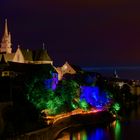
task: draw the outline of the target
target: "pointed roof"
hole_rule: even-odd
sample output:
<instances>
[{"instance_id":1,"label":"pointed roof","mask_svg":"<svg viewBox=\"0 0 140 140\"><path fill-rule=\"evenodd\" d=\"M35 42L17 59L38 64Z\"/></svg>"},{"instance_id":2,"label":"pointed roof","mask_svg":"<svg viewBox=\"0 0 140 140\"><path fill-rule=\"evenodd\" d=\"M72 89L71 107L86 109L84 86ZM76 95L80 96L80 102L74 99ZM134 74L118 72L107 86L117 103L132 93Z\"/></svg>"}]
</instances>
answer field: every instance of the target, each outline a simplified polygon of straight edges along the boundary
<instances>
[{"instance_id":1,"label":"pointed roof","mask_svg":"<svg viewBox=\"0 0 140 140\"><path fill-rule=\"evenodd\" d=\"M81 70L80 66L69 63L68 64L67 60L63 66L67 65L67 66L71 68L75 71L78 72L82 71L82 68Z\"/></svg>"},{"instance_id":2,"label":"pointed roof","mask_svg":"<svg viewBox=\"0 0 140 140\"><path fill-rule=\"evenodd\" d=\"M11 44L12 46L11 41L11 35L8 31L7 19L5 19L5 24L4 31L1 42L0 52L5 53L5 52L8 53L12 53L12 51Z\"/></svg>"},{"instance_id":3,"label":"pointed roof","mask_svg":"<svg viewBox=\"0 0 140 140\"><path fill-rule=\"evenodd\" d=\"M48 56L47 50L41 49L33 51L33 60L36 61L52 61L49 55Z\"/></svg>"},{"instance_id":4,"label":"pointed roof","mask_svg":"<svg viewBox=\"0 0 140 140\"><path fill-rule=\"evenodd\" d=\"M8 36L8 28L7 19L5 19L5 25L4 32L4 36Z\"/></svg>"},{"instance_id":5,"label":"pointed roof","mask_svg":"<svg viewBox=\"0 0 140 140\"><path fill-rule=\"evenodd\" d=\"M25 60L32 61L33 61L32 56L32 51L28 49L24 49L19 47L19 48L21 51Z\"/></svg>"},{"instance_id":6,"label":"pointed roof","mask_svg":"<svg viewBox=\"0 0 140 140\"><path fill-rule=\"evenodd\" d=\"M72 74L76 73L76 72L70 64L66 61L65 63L61 68L63 72L63 74L68 73L72 73L70 74L74 73Z\"/></svg>"},{"instance_id":7,"label":"pointed roof","mask_svg":"<svg viewBox=\"0 0 140 140\"><path fill-rule=\"evenodd\" d=\"M9 42L11 42L11 33L9 31Z\"/></svg>"},{"instance_id":8,"label":"pointed roof","mask_svg":"<svg viewBox=\"0 0 140 140\"><path fill-rule=\"evenodd\" d=\"M11 61L12 61L15 55L15 53L8 53L4 54L4 57L6 62Z\"/></svg>"},{"instance_id":9,"label":"pointed roof","mask_svg":"<svg viewBox=\"0 0 140 140\"><path fill-rule=\"evenodd\" d=\"M24 60L31 61L52 61L46 50L42 49L31 51L33 50L25 49L18 47L18 50L19 48L24 58Z\"/></svg>"}]
</instances>

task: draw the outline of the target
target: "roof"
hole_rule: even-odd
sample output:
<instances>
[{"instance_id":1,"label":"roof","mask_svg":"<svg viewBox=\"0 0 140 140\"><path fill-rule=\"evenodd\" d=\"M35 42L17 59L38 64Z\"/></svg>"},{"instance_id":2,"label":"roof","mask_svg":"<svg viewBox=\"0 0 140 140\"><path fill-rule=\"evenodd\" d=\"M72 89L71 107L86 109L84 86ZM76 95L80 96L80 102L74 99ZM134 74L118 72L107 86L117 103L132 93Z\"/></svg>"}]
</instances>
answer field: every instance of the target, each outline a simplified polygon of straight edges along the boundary
<instances>
[{"instance_id":1,"label":"roof","mask_svg":"<svg viewBox=\"0 0 140 140\"><path fill-rule=\"evenodd\" d=\"M32 51L28 49L26 49L20 48L21 51L25 60L32 61L51 61L51 59L47 52L47 50L41 49L36 50Z\"/></svg>"},{"instance_id":2,"label":"roof","mask_svg":"<svg viewBox=\"0 0 140 140\"><path fill-rule=\"evenodd\" d=\"M64 65L62 66L67 65L72 68L75 72L79 72L83 70L80 68L80 66L69 63L66 61Z\"/></svg>"},{"instance_id":3,"label":"roof","mask_svg":"<svg viewBox=\"0 0 140 140\"><path fill-rule=\"evenodd\" d=\"M11 61L12 61L15 55L15 53L5 53L4 56L6 62Z\"/></svg>"},{"instance_id":4,"label":"roof","mask_svg":"<svg viewBox=\"0 0 140 140\"><path fill-rule=\"evenodd\" d=\"M41 49L33 51L33 60L36 61L51 61L51 59L47 52L47 50Z\"/></svg>"},{"instance_id":5,"label":"roof","mask_svg":"<svg viewBox=\"0 0 140 140\"><path fill-rule=\"evenodd\" d=\"M32 55L32 51L28 49L26 49L20 48L21 51L25 60L32 61L33 61Z\"/></svg>"}]
</instances>

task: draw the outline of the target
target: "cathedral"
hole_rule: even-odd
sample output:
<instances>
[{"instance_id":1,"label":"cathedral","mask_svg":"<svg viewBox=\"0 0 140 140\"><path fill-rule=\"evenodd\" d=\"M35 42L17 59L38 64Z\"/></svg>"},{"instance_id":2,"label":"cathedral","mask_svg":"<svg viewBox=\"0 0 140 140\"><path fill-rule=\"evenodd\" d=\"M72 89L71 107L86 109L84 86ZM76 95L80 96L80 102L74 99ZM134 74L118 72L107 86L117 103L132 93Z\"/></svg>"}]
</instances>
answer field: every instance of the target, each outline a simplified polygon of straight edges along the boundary
<instances>
[{"instance_id":1,"label":"cathedral","mask_svg":"<svg viewBox=\"0 0 140 140\"><path fill-rule=\"evenodd\" d=\"M18 46L15 52L12 51L12 47L11 36L10 31L9 33L8 28L7 19L5 20L4 31L0 45L0 64L7 64L15 61L16 65L29 64L46 64L51 65L51 66L58 74L58 79L62 81L63 75L68 74L73 74L77 73L77 69L74 65L70 64L67 62L62 66L61 67L57 67L53 66L53 62L48 54L47 50L43 47L39 49L35 50L25 49ZM0 75L7 76L9 76L9 69L8 71L3 69L3 65L1 65L0 68ZM79 67L78 70L79 72ZM2 71L2 75L1 73Z\"/></svg>"},{"instance_id":2,"label":"cathedral","mask_svg":"<svg viewBox=\"0 0 140 140\"><path fill-rule=\"evenodd\" d=\"M17 48L16 52L13 52L12 49L11 35L9 31L8 32L8 27L7 20L6 18L5 23L4 32L2 38L0 46L0 58L1 62L3 60L6 62L12 62L25 63L42 64L49 64L53 65L53 62L48 54L46 49L43 48L38 50L33 51L28 49L24 49L19 46Z\"/></svg>"}]
</instances>

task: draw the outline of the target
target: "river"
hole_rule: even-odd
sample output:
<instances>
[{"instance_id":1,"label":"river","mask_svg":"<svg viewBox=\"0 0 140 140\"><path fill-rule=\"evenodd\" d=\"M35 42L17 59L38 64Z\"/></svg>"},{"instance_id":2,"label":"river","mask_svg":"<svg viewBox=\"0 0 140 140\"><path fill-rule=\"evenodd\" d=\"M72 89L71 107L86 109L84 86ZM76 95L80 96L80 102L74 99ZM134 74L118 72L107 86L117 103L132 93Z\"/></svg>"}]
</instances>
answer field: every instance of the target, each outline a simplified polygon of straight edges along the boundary
<instances>
[{"instance_id":1,"label":"river","mask_svg":"<svg viewBox=\"0 0 140 140\"><path fill-rule=\"evenodd\" d=\"M131 105L122 110L120 114L121 114L122 118L121 120L116 120L113 122L107 125L103 126L90 126L84 127L70 128L66 130L59 134L57 140L135 140L140 139L140 104L135 104L137 105Z\"/></svg>"}]
</instances>

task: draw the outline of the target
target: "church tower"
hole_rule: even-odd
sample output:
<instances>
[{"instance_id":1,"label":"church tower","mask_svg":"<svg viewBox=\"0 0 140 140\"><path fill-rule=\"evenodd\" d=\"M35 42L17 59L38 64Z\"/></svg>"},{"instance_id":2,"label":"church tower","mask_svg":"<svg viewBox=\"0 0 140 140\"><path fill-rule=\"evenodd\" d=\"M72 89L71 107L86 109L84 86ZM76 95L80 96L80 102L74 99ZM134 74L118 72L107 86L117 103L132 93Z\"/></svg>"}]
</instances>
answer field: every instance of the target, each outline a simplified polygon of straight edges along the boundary
<instances>
[{"instance_id":1,"label":"church tower","mask_svg":"<svg viewBox=\"0 0 140 140\"><path fill-rule=\"evenodd\" d=\"M114 78L119 78L119 77L117 73L116 68L114 71L113 77L114 75Z\"/></svg>"},{"instance_id":2,"label":"church tower","mask_svg":"<svg viewBox=\"0 0 140 140\"><path fill-rule=\"evenodd\" d=\"M11 42L11 35L9 32L8 34L8 30L7 19L5 19L5 25L4 32L1 43L0 52L1 53L12 53Z\"/></svg>"}]
</instances>

